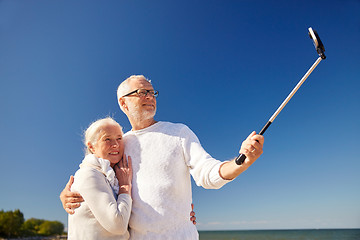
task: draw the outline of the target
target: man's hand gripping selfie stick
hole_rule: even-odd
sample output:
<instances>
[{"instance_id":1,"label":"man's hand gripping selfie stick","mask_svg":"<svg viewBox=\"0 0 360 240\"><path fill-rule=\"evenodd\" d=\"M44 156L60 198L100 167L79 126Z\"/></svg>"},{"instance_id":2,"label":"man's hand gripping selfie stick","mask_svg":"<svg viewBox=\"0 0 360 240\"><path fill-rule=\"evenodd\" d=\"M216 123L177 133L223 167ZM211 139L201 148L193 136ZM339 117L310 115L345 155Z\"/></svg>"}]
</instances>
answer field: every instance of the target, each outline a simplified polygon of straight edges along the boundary
<instances>
[{"instance_id":1,"label":"man's hand gripping selfie stick","mask_svg":"<svg viewBox=\"0 0 360 240\"><path fill-rule=\"evenodd\" d=\"M322 60L326 58L325 53L324 55L325 49L316 31L311 28L307 29L309 30L309 35L313 42L318 54L319 54L319 57L298 83L292 91L287 97L276 111L268 121L259 133L259 135L263 135L268 128L286 105L301 86L316 67L320 62ZM245 161L246 157L244 154L240 154L235 160L236 164L240 165Z\"/></svg>"}]
</instances>

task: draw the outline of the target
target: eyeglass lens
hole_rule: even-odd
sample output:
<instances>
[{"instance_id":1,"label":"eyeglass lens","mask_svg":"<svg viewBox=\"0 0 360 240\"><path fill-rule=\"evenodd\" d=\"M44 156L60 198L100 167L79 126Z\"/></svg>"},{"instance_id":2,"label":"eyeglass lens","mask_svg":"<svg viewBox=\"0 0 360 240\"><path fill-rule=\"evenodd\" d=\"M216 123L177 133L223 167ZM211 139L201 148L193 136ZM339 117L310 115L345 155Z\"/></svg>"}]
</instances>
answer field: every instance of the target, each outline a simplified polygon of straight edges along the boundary
<instances>
[{"instance_id":1,"label":"eyeglass lens","mask_svg":"<svg viewBox=\"0 0 360 240\"><path fill-rule=\"evenodd\" d=\"M158 93L157 91L153 90L139 89L137 92L139 96L144 97L148 95L146 94L150 94L150 96L152 96L157 97Z\"/></svg>"}]
</instances>

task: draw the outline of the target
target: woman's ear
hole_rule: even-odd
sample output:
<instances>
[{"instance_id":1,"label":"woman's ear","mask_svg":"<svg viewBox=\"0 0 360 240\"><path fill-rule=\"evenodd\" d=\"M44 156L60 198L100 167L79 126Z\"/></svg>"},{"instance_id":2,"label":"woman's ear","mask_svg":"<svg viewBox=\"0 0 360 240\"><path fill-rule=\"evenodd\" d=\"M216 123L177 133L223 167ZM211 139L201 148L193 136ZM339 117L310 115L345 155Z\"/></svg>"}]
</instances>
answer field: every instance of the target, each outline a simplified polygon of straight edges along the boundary
<instances>
[{"instance_id":1,"label":"woman's ear","mask_svg":"<svg viewBox=\"0 0 360 240\"><path fill-rule=\"evenodd\" d=\"M89 142L87 144L89 150L93 155L95 151L95 150L94 146Z\"/></svg>"}]
</instances>

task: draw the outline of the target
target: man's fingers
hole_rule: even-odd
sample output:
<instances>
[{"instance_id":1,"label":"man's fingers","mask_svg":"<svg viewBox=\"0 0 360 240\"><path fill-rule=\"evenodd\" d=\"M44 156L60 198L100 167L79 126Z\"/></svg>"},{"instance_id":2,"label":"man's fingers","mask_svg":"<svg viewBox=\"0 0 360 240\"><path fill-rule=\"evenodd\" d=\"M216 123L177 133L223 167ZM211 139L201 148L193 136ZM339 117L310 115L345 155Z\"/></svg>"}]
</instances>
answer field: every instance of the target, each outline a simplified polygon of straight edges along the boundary
<instances>
[{"instance_id":1,"label":"man's fingers","mask_svg":"<svg viewBox=\"0 0 360 240\"><path fill-rule=\"evenodd\" d=\"M80 193L76 192L67 192L64 194L66 198L70 198L68 200L71 198L81 198L82 200L82 195L81 197Z\"/></svg>"},{"instance_id":2,"label":"man's fingers","mask_svg":"<svg viewBox=\"0 0 360 240\"><path fill-rule=\"evenodd\" d=\"M258 150L261 150L262 148L262 144L260 142L253 140L252 139L248 146L249 151L252 152L256 150L254 149Z\"/></svg>"},{"instance_id":3,"label":"man's fingers","mask_svg":"<svg viewBox=\"0 0 360 240\"><path fill-rule=\"evenodd\" d=\"M75 211L74 210L69 208L65 208L65 211L69 214L71 215L75 213Z\"/></svg>"},{"instance_id":4,"label":"man's fingers","mask_svg":"<svg viewBox=\"0 0 360 240\"><path fill-rule=\"evenodd\" d=\"M243 143L243 148L249 152L254 152L256 148L256 150L262 150L262 148L264 141L264 137L261 135L256 134L256 133L254 130Z\"/></svg>"},{"instance_id":5,"label":"man's fingers","mask_svg":"<svg viewBox=\"0 0 360 240\"><path fill-rule=\"evenodd\" d=\"M85 201L84 200L80 194L78 196L74 196L70 198L69 199L68 203L77 203Z\"/></svg>"},{"instance_id":6,"label":"man's fingers","mask_svg":"<svg viewBox=\"0 0 360 240\"><path fill-rule=\"evenodd\" d=\"M194 223L192 224L196 225L196 221L195 212L193 211L194 207L194 205L192 202L191 207L192 211L190 213L190 217L191 215L190 220Z\"/></svg>"},{"instance_id":7,"label":"man's fingers","mask_svg":"<svg viewBox=\"0 0 360 240\"><path fill-rule=\"evenodd\" d=\"M75 193L78 195L74 196L73 194L70 194L66 196L65 195L64 202L65 207L68 207L68 204L79 203L84 201L84 200L79 193ZM81 204L77 205L80 206L80 205Z\"/></svg>"},{"instance_id":8,"label":"man's fingers","mask_svg":"<svg viewBox=\"0 0 360 240\"><path fill-rule=\"evenodd\" d=\"M69 203L71 202L65 204L65 209L74 209L80 207L80 203Z\"/></svg>"},{"instance_id":9,"label":"man's fingers","mask_svg":"<svg viewBox=\"0 0 360 240\"><path fill-rule=\"evenodd\" d=\"M67 213L71 214L75 213L73 209L80 207L80 203L84 201L84 200L80 194L81 193L75 192L71 192L71 187L74 182L74 177L72 176L70 176L70 178L63 191L61 192L60 197L61 202L63 206L63 207Z\"/></svg>"},{"instance_id":10,"label":"man's fingers","mask_svg":"<svg viewBox=\"0 0 360 240\"><path fill-rule=\"evenodd\" d=\"M69 180L67 184L66 183L66 187L69 191L70 190L72 185L74 181L74 177L71 175Z\"/></svg>"},{"instance_id":11,"label":"man's fingers","mask_svg":"<svg viewBox=\"0 0 360 240\"><path fill-rule=\"evenodd\" d=\"M194 209L194 205L192 202L191 207L192 211L190 212L190 216L195 216L195 212L193 211Z\"/></svg>"},{"instance_id":12,"label":"man's fingers","mask_svg":"<svg viewBox=\"0 0 360 240\"><path fill-rule=\"evenodd\" d=\"M254 140L260 143L261 144L265 143L264 142L264 137L261 135L255 133L257 132L253 131L247 138L245 141Z\"/></svg>"},{"instance_id":13,"label":"man's fingers","mask_svg":"<svg viewBox=\"0 0 360 240\"><path fill-rule=\"evenodd\" d=\"M262 145L264 144L264 137L261 135L255 134L257 135L252 136L251 139L256 141Z\"/></svg>"},{"instance_id":14,"label":"man's fingers","mask_svg":"<svg viewBox=\"0 0 360 240\"><path fill-rule=\"evenodd\" d=\"M246 140L250 140L252 137L256 135L256 133L254 130L247 138Z\"/></svg>"}]
</instances>

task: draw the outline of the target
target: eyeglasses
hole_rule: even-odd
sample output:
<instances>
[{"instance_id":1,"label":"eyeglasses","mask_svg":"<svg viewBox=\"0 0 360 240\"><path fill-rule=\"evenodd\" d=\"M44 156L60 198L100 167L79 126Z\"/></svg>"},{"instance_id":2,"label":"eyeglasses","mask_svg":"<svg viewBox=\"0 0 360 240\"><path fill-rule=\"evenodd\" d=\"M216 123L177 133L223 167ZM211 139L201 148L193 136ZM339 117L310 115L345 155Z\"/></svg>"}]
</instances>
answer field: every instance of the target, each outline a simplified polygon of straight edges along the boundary
<instances>
[{"instance_id":1,"label":"eyeglasses","mask_svg":"<svg viewBox=\"0 0 360 240\"><path fill-rule=\"evenodd\" d=\"M149 94L151 97L155 97L156 98L158 96L159 92L155 90L140 89L136 89L138 90L135 90L129 93L124 95L123 97L125 97L135 93L140 97L145 97Z\"/></svg>"}]
</instances>

